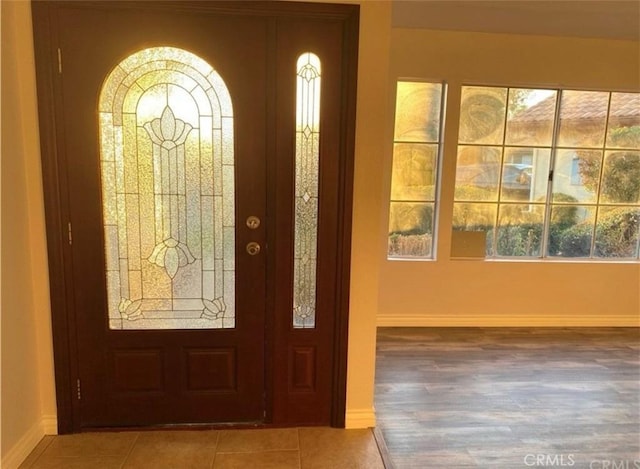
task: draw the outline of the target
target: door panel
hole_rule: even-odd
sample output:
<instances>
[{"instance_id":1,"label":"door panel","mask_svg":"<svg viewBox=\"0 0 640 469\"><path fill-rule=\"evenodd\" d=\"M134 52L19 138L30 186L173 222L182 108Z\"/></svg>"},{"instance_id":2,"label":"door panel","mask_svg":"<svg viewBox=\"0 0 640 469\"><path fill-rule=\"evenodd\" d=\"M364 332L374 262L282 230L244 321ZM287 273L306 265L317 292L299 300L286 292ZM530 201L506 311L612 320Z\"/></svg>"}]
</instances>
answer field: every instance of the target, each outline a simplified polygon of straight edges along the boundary
<instances>
[{"instance_id":1,"label":"door panel","mask_svg":"<svg viewBox=\"0 0 640 469\"><path fill-rule=\"evenodd\" d=\"M266 71L265 20L233 17L209 18L187 14L163 14L129 9L105 12L68 7L60 13L60 42L64 55L63 93L65 146L70 197L69 202L74 237L72 247L76 316L78 321L79 373L85 399L81 400L83 426L132 425L175 422L247 421L262 420L264 411L264 327L265 267L264 256L248 256L243 246L250 241L264 243L262 230L250 230L240 222L236 224L236 328L204 330L109 330L107 320L101 202L97 102L103 82L115 66L132 53L156 45L179 47L195 54L213 66L227 84L234 108L235 152L236 220L252 215L265 218L265 135ZM174 283L162 269L154 268L159 273L156 282ZM136 320L123 320L125 328L137 328ZM144 264L154 253L142 252L138 256ZM125 200L138 197L137 193L117 194ZM133 170L124 165L124 180ZM161 210L162 199L156 198L155 209ZM129 253L140 246L129 243ZM155 223L147 218L140 225ZM139 148L138 165L143 164ZM108 43L105 49L95 46Z\"/></svg>"},{"instance_id":2,"label":"door panel","mask_svg":"<svg viewBox=\"0 0 640 469\"><path fill-rule=\"evenodd\" d=\"M293 201L296 193L296 165L306 163L297 150L301 147L293 144L296 140L298 98L295 93L280 93L278 101L277 150L276 216L278 235L275 241L275 270L281 286L277 290L275 310L279 321L277 329L278 339L287 345L276 351L277 361L288 365L276 368L276 383L281 383L274 400L274 406L284 414L287 422L301 424L316 422L328 424L330 420L334 350L331 346L337 325L335 311L339 310L336 273L340 260L339 240L342 197L340 175L345 163L340 134L344 109L342 98L346 72L343 59L345 37L342 23L338 21L321 22L298 19L278 19L277 59L278 90L295 90L297 86L298 61L302 54L312 53L320 60L321 80L318 139L319 163L317 181L317 260L315 280L315 317L313 323L300 328L301 321L294 321L294 289L298 280L294 274L295 263L291 258L291 246L295 244L296 231L302 227L296 223L296 207Z\"/></svg>"}]
</instances>

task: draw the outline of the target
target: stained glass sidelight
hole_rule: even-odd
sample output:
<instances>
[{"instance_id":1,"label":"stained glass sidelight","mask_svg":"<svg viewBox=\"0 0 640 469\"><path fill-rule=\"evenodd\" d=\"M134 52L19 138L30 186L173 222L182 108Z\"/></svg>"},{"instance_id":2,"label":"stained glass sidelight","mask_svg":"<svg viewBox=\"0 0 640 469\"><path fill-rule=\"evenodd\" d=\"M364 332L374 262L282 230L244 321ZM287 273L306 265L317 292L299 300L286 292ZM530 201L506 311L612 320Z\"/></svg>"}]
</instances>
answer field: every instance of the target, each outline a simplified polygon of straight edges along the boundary
<instances>
[{"instance_id":1,"label":"stained glass sidelight","mask_svg":"<svg viewBox=\"0 0 640 469\"><path fill-rule=\"evenodd\" d=\"M297 65L296 135L295 170L295 211L293 301L293 328L314 328L316 319L316 283L318 211L319 149L320 106L321 65L318 57L312 53L304 53L298 58Z\"/></svg>"},{"instance_id":2,"label":"stained glass sidelight","mask_svg":"<svg viewBox=\"0 0 640 469\"><path fill-rule=\"evenodd\" d=\"M156 47L139 51L120 62L107 77L101 91L99 105L102 189L109 325L110 329L174 329L235 328L235 282L233 112L229 93L221 77L208 63L188 51L169 47Z\"/></svg>"}]
</instances>

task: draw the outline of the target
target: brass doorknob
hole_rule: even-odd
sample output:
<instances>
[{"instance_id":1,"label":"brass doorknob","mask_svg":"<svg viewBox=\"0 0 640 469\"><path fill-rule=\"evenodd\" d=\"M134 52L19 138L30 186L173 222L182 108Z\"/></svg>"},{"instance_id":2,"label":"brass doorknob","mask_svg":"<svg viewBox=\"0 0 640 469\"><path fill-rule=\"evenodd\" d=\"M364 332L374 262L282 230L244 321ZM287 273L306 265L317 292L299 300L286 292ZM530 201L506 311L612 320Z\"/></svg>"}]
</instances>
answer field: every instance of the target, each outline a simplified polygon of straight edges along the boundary
<instances>
[{"instance_id":1,"label":"brass doorknob","mask_svg":"<svg viewBox=\"0 0 640 469\"><path fill-rule=\"evenodd\" d=\"M260 252L261 248L260 244L256 242L249 242L246 246L246 251L249 255L254 256L258 254Z\"/></svg>"}]
</instances>

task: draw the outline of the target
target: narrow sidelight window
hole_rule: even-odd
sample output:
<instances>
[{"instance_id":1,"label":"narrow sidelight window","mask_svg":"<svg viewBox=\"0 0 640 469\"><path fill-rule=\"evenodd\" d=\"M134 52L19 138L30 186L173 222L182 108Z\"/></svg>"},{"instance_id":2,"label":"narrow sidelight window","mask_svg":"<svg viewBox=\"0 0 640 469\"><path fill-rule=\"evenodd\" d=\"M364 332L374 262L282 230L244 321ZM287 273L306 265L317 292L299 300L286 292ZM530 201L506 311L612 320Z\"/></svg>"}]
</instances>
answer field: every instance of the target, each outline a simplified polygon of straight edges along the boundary
<instances>
[{"instance_id":1,"label":"narrow sidelight window","mask_svg":"<svg viewBox=\"0 0 640 469\"><path fill-rule=\"evenodd\" d=\"M319 58L314 53L304 53L298 58L297 65L295 178L294 268L293 285L293 328L314 328L316 319L316 277L317 255L319 163L320 123L321 64Z\"/></svg>"}]
</instances>

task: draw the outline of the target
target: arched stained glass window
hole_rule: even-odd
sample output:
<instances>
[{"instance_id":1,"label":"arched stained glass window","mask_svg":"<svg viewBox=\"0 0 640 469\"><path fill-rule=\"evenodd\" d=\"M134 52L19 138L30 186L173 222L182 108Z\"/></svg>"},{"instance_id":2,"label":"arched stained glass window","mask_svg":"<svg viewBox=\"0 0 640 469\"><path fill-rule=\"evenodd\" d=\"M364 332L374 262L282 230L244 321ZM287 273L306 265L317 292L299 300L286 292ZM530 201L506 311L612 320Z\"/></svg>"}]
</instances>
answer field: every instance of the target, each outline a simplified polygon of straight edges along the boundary
<instances>
[{"instance_id":1,"label":"arched stained glass window","mask_svg":"<svg viewBox=\"0 0 640 469\"><path fill-rule=\"evenodd\" d=\"M172 47L154 47L134 53L116 66L104 82L99 101L103 215L105 242L109 325L111 329L166 329L235 328L235 274L233 112L230 95L220 75L206 62L190 52Z\"/></svg>"},{"instance_id":2,"label":"arched stained glass window","mask_svg":"<svg viewBox=\"0 0 640 469\"><path fill-rule=\"evenodd\" d=\"M298 58L297 65L296 135L295 170L295 214L294 247L293 324L294 328L314 328L316 320L316 276L317 254L319 161L321 68L320 59L314 53L304 53Z\"/></svg>"}]
</instances>

